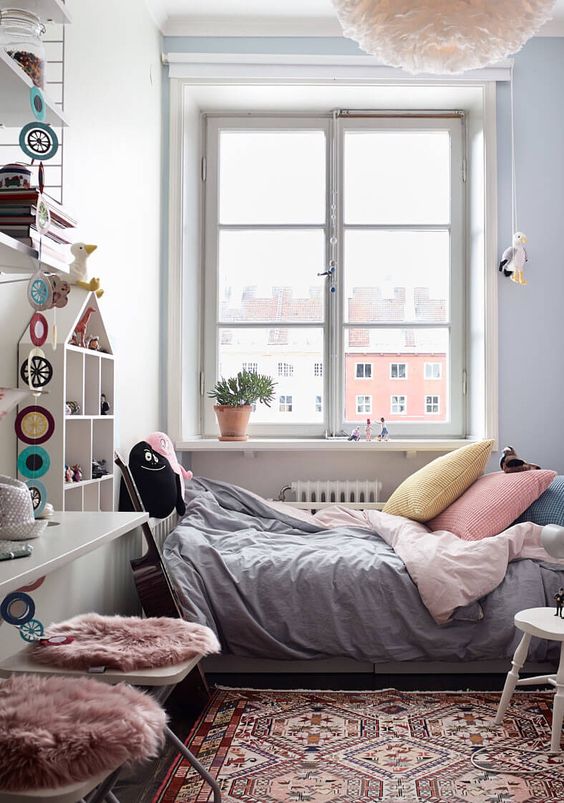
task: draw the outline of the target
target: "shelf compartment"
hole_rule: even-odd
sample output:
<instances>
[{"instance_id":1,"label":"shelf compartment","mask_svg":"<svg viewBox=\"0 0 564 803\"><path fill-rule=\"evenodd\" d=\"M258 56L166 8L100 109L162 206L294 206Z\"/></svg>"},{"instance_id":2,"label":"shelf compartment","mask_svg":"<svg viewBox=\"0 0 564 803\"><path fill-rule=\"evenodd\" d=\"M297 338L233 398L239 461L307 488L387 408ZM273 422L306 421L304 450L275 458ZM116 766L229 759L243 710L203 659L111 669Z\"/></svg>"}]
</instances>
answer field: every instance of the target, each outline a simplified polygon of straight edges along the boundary
<instances>
[{"instance_id":1,"label":"shelf compartment","mask_svg":"<svg viewBox=\"0 0 564 803\"><path fill-rule=\"evenodd\" d=\"M6 52L0 49L0 84L2 88L2 104L0 108L0 123L7 127L20 127L33 119L33 115L30 104L30 90L33 84L31 79L18 64L15 60L10 57ZM54 126L66 126L67 122L63 112L44 91L46 110L46 122Z\"/></svg>"},{"instance_id":2,"label":"shelf compartment","mask_svg":"<svg viewBox=\"0 0 564 803\"><path fill-rule=\"evenodd\" d=\"M64 511L82 511L83 507L83 488L76 485L72 487L69 487L64 496Z\"/></svg>"},{"instance_id":3,"label":"shelf compartment","mask_svg":"<svg viewBox=\"0 0 564 803\"><path fill-rule=\"evenodd\" d=\"M65 402L76 401L80 408L80 418L84 412L84 356L80 353L70 352L67 354L66 369L66 393Z\"/></svg>"},{"instance_id":4,"label":"shelf compartment","mask_svg":"<svg viewBox=\"0 0 564 803\"><path fill-rule=\"evenodd\" d=\"M92 448L92 421L89 419L79 419L73 420L73 417L68 417L65 422L65 464L71 466L76 464L81 465L83 480L91 480Z\"/></svg>"},{"instance_id":5,"label":"shelf compartment","mask_svg":"<svg viewBox=\"0 0 564 803\"><path fill-rule=\"evenodd\" d=\"M100 483L95 482L84 485L83 492L83 510L90 512L98 512L100 509Z\"/></svg>"},{"instance_id":6,"label":"shelf compartment","mask_svg":"<svg viewBox=\"0 0 564 803\"><path fill-rule=\"evenodd\" d=\"M113 476L109 475L99 484L99 506L100 511L114 511L114 487Z\"/></svg>"},{"instance_id":7,"label":"shelf compartment","mask_svg":"<svg viewBox=\"0 0 564 803\"><path fill-rule=\"evenodd\" d=\"M83 411L85 415L92 416L96 416L100 415L100 360L96 352L84 351L84 406Z\"/></svg>"},{"instance_id":8,"label":"shelf compartment","mask_svg":"<svg viewBox=\"0 0 564 803\"><path fill-rule=\"evenodd\" d=\"M104 417L92 420L92 458L98 460L106 460L105 466L110 473L113 471L114 432L114 420Z\"/></svg>"},{"instance_id":9,"label":"shelf compartment","mask_svg":"<svg viewBox=\"0 0 564 803\"><path fill-rule=\"evenodd\" d=\"M101 360L101 376L100 392L105 395L110 408L109 415L113 416L115 408L114 399L114 360Z\"/></svg>"}]
</instances>

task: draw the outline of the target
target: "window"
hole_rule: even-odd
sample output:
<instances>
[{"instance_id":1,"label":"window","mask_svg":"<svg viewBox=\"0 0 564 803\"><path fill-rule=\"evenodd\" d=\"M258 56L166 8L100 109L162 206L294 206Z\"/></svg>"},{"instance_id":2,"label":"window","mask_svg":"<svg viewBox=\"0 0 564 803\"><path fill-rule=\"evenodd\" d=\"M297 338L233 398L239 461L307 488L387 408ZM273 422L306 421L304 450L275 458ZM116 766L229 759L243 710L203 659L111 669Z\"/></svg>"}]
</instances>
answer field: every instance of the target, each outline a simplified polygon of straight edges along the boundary
<instances>
[{"instance_id":1,"label":"window","mask_svg":"<svg viewBox=\"0 0 564 803\"><path fill-rule=\"evenodd\" d=\"M284 362L278 362L278 376L287 377L292 377L294 373L294 365Z\"/></svg>"},{"instance_id":2,"label":"window","mask_svg":"<svg viewBox=\"0 0 564 803\"><path fill-rule=\"evenodd\" d=\"M455 436L464 434L463 382L465 313L464 282L465 267L463 162L464 154L463 119L459 112L392 114L339 113L333 122L331 113L308 116L204 115L207 175L202 185L205 196L205 282L204 371L207 387L219 376L230 376L242 361L256 362L264 373L291 380L296 402L289 422L281 405L258 405L249 430L256 435L319 435L340 432L367 412L365 407L388 414L397 436ZM436 388L443 401L432 420L425 417L420 384L427 363L441 366ZM330 390L321 406L308 402L312 377L323 378ZM403 380L403 393L390 408L391 380ZM205 406L205 433L215 431L213 404ZM358 396L358 380L370 380L371 397ZM405 400L412 395L409 413Z\"/></svg>"},{"instance_id":3,"label":"window","mask_svg":"<svg viewBox=\"0 0 564 803\"><path fill-rule=\"evenodd\" d=\"M407 379L407 363L390 363L390 379Z\"/></svg>"},{"instance_id":4,"label":"window","mask_svg":"<svg viewBox=\"0 0 564 803\"><path fill-rule=\"evenodd\" d=\"M368 379L372 378L372 363L356 363L356 379Z\"/></svg>"},{"instance_id":5,"label":"window","mask_svg":"<svg viewBox=\"0 0 564 803\"><path fill-rule=\"evenodd\" d=\"M391 395L391 403L390 410L392 415L405 415L407 411L407 397L404 395Z\"/></svg>"},{"instance_id":6,"label":"window","mask_svg":"<svg viewBox=\"0 0 564 803\"><path fill-rule=\"evenodd\" d=\"M258 373L258 363L256 362L243 362L242 365L242 370L245 371L256 373Z\"/></svg>"},{"instance_id":7,"label":"window","mask_svg":"<svg viewBox=\"0 0 564 803\"><path fill-rule=\"evenodd\" d=\"M292 412L293 408L293 399L292 395L281 395L279 398L279 412Z\"/></svg>"},{"instance_id":8,"label":"window","mask_svg":"<svg viewBox=\"0 0 564 803\"><path fill-rule=\"evenodd\" d=\"M368 395L356 395L356 414L370 414L372 411L372 396Z\"/></svg>"},{"instance_id":9,"label":"window","mask_svg":"<svg viewBox=\"0 0 564 803\"><path fill-rule=\"evenodd\" d=\"M425 380L440 380L442 375L442 368L441 363L437 362L425 362L424 369L424 376Z\"/></svg>"},{"instance_id":10,"label":"window","mask_svg":"<svg viewBox=\"0 0 564 803\"><path fill-rule=\"evenodd\" d=\"M425 395L425 410L426 414L438 415L440 411L440 397L437 395Z\"/></svg>"},{"instance_id":11,"label":"window","mask_svg":"<svg viewBox=\"0 0 564 803\"><path fill-rule=\"evenodd\" d=\"M315 398L315 410L318 414L322 412L322 396L320 395L316 395Z\"/></svg>"}]
</instances>

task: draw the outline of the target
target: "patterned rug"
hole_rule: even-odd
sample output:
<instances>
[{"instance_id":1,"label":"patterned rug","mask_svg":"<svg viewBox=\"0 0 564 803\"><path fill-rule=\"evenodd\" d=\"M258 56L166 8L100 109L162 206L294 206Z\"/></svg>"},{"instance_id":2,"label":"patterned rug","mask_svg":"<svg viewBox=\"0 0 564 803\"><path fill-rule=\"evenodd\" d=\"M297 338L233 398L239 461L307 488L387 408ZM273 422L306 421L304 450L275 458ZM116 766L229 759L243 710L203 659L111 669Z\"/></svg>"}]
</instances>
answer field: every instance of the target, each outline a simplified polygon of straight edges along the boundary
<instances>
[{"instance_id":1,"label":"patterned rug","mask_svg":"<svg viewBox=\"0 0 564 803\"><path fill-rule=\"evenodd\" d=\"M314 692L217 689L209 706L195 726L186 743L221 784L223 803L364 803L370 801L442 803L564 803L564 755L551 757L544 751L550 742L552 693L516 692L502 726L493 724L500 693L466 692L425 693L388 690L373 692ZM178 755L171 762L152 801L156 803L203 803L212 799L209 789ZM484 769L476 769L471 762L472 754ZM488 771L487 767L503 770L502 774Z\"/></svg>"}]
</instances>

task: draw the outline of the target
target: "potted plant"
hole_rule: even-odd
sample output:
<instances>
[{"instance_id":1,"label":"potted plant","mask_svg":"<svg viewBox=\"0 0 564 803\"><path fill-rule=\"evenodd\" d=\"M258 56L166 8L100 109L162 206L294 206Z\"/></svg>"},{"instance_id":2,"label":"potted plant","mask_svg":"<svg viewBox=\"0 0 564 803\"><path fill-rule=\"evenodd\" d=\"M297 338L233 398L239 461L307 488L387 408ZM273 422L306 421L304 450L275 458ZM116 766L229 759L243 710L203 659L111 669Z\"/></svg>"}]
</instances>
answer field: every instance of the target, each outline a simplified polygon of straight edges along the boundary
<instances>
[{"instance_id":1,"label":"potted plant","mask_svg":"<svg viewBox=\"0 0 564 803\"><path fill-rule=\"evenodd\" d=\"M252 407L257 401L269 407L274 397L274 389L275 383L270 376L258 374L252 371L242 370L236 376L219 380L208 395L217 401L214 407L220 431L219 441L244 441L248 439L247 428Z\"/></svg>"}]
</instances>

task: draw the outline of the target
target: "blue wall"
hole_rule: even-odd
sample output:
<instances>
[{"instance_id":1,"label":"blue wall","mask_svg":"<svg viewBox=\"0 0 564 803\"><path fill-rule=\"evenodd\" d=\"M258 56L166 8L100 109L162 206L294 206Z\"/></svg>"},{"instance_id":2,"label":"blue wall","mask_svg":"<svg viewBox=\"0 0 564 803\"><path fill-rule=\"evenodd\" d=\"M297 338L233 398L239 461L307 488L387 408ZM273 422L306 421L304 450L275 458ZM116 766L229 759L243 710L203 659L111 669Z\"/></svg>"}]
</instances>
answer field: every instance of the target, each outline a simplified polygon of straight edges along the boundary
<instances>
[{"instance_id":1,"label":"blue wall","mask_svg":"<svg viewBox=\"0 0 564 803\"><path fill-rule=\"evenodd\" d=\"M528 286L524 288L500 277L499 322L500 446L510 443L527 458L564 474L564 358L561 351L564 340L564 323L561 311L564 300L564 134L564 38L537 38L528 43L515 59L514 78L518 204L518 226L529 238ZM163 42L163 51L216 53L221 52L325 54L352 55L362 53L354 43L343 38L227 37L210 38L190 37L166 37ZM508 84L498 84L498 197L500 254L511 241L511 180L510 95Z\"/></svg>"}]
</instances>

